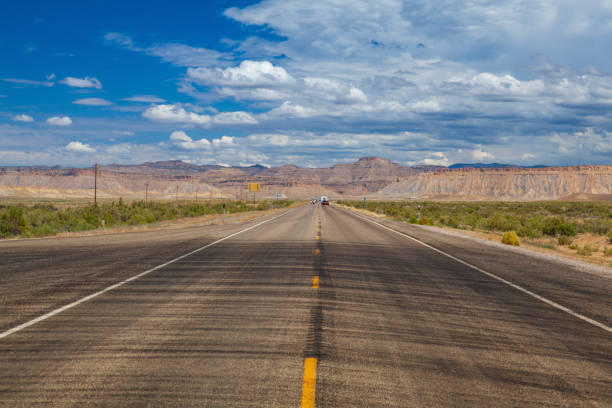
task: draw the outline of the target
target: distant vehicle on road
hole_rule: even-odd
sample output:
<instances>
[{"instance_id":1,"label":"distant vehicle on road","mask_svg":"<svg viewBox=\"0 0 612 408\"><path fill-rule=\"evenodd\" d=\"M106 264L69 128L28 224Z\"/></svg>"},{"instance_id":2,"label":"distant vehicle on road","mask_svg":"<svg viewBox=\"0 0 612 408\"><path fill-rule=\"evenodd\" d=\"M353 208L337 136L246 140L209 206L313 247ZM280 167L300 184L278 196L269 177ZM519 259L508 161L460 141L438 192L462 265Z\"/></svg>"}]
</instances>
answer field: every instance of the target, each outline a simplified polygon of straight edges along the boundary
<instances>
[{"instance_id":1,"label":"distant vehicle on road","mask_svg":"<svg viewBox=\"0 0 612 408\"><path fill-rule=\"evenodd\" d=\"M322 196L321 199L321 205L329 205L329 201L327 197L326 196Z\"/></svg>"}]
</instances>

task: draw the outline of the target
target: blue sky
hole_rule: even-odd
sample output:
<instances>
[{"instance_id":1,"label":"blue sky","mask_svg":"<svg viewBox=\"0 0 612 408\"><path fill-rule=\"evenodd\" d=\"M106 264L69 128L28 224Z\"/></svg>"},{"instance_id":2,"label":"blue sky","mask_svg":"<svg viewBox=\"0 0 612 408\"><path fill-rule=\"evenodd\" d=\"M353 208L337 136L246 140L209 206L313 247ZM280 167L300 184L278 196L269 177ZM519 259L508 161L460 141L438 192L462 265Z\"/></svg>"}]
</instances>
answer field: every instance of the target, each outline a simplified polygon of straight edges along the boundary
<instances>
[{"instance_id":1,"label":"blue sky","mask_svg":"<svg viewBox=\"0 0 612 408\"><path fill-rule=\"evenodd\" d=\"M469 162L509 162L527 165L612 164L612 1L441 0L349 0L304 1L290 0L237 1L212 0L196 2L96 2L85 7L82 2L14 2L3 4L0 25L0 165L47 165L84 166L93 163L140 163L146 161L179 159L199 164L328 166L375 154L406 165Z\"/></svg>"}]
</instances>

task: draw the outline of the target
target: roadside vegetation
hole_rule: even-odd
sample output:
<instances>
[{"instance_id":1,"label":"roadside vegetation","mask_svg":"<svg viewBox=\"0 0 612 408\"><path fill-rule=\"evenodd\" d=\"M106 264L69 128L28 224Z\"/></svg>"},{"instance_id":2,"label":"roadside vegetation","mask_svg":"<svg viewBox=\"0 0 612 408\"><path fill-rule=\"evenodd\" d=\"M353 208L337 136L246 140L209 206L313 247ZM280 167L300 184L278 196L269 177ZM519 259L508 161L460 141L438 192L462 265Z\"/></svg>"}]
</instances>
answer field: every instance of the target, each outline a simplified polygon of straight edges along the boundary
<instances>
[{"instance_id":1,"label":"roadside vegetation","mask_svg":"<svg viewBox=\"0 0 612 408\"><path fill-rule=\"evenodd\" d=\"M405 222L476 231L481 231L505 234L504 242L513 245L519 245L521 241L548 248L565 247L580 255L587 256L600 252L605 257L612 257L612 203L600 202L407 202L398 201L392 202L370 202L365 203L367 210ZM594 237L605 243L601 248L590 244L579 245L575 242L586 236ZM363 201L343 201L341 204L364 209Z\"/></svg>"},{"instance_id":2,"label":"roadside vegetation","mask_svg":"<svg viewBox=\"0 0 612 408\"><path fill-rule=\"evenodd\" d=\"M23 237L36 237L53 235L64 232L74 232L91 230L106 227L114 227L147 224L156 222L208 215L222 214L224 202L198 202L188 203L135 201L128 204L121 199L116 202L94 205L59 208L52 204L43 204L25 205L21 204L5 205L0 205L0 238ZM227 213L268 210L273 206L277 208L287 207L293 202L286 200L262 201L255 204L239 201L231 201L225 202Z\"/></svg>"}]
</instances>

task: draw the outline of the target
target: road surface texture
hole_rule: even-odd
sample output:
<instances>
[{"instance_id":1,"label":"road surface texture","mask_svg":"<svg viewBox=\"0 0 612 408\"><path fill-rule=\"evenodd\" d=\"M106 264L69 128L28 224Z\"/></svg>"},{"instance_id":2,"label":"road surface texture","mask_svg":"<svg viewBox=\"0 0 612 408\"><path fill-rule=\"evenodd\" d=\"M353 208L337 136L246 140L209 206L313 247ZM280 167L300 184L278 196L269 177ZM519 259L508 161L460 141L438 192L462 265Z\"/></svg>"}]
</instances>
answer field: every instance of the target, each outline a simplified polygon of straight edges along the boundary
<instances>
[{"instance_id":1,"label":"road surface texture","mask_svg":"<svg viewBox=\"0 0 612 408\"><path fill-rule=\"evenodd\" d=\"M568 266L397 223L384 222L385 227L341 208L308 205L241 224L91 237L0 242L0 406L123 407L159 406L212 407L481 407L612 406L612 281L609 276L585 273Z\"/></svg>"}]
</instances>

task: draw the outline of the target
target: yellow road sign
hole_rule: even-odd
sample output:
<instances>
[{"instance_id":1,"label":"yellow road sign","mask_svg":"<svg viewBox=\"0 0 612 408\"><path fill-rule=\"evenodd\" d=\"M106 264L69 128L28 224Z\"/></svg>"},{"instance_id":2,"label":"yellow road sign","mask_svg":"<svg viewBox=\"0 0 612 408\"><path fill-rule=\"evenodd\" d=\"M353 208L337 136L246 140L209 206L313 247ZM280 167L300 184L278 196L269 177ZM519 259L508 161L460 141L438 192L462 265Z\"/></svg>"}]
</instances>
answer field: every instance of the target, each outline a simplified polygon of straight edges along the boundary
<instances>
[{"instance_id":1,"label":"yellow road sign","mask_svg":"<svg viewBox=\"0 0 612 408\"><path fill-rule=\"evenodd\" d=\"M261 187L260 183L248 183L248 191L253 192L257 191L257 192L261 191Z\"/></svg>"}]
</instances>

